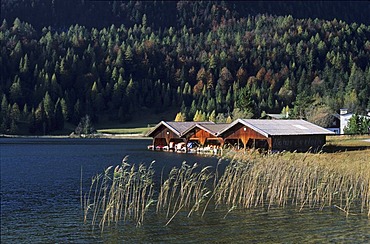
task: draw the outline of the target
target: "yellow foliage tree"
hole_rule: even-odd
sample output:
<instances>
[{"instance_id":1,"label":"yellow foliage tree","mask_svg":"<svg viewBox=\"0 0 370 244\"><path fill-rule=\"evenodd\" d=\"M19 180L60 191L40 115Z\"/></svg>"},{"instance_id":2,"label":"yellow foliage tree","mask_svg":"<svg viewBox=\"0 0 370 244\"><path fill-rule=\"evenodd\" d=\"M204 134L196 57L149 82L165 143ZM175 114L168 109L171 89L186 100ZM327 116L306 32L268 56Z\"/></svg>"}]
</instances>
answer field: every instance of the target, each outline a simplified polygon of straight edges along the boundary
<instances>
[{"instance_id":1,"label":"yellow foliage tree","mask_svg":"<svg viewBox=\"0 0 370 244\"><path fill-rule=\"evenodd\" d=\"M186 121L186 117L183 113L179 112L179 114L178 112L175 118L175 121L178 122L182 122Z\"/></svg>"}]
</instances>

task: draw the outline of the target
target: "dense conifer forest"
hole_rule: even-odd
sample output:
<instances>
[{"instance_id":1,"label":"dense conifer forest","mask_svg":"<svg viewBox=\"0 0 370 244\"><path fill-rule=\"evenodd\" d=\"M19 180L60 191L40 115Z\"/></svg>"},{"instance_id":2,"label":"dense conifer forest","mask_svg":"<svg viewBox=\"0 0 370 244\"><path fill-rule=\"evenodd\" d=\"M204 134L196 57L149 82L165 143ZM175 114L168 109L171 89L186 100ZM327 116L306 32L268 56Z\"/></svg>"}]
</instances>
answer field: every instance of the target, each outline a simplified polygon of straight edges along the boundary
<instances>
[{"instance_id":1,"label":"dense conifer forest","mask_svg":"<svg viewBox=\"0 0 370 244\"><path fill-rule=\"evenodd\" d=\"M77 125L86 114L96 123L105 119L122 123L129 121L135 113L147 108L152 113L160 113L170 109L178 111L177 120L208 120L221 122L238 118L263 118L268 113L289 112L291 118L304 118L322 126L330 124L330 115L343 107L361 114L370 108L370 47L369 4L365 2L291 2L167 1L115 1L3 0L1 4L0 49L1 80L0 85L0 133L15 134L27 132L33 134L46 134L63 129L66 122Z\"/></svg>"}]
</instances>

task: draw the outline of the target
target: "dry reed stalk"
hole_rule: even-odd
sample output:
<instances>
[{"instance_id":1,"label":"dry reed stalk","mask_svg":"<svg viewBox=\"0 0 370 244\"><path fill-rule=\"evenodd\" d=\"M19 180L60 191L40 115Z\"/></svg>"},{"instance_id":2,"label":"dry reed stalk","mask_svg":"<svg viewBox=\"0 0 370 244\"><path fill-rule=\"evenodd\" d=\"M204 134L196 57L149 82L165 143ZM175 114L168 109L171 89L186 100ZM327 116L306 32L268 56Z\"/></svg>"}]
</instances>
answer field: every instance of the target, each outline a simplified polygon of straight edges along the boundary
<instances>
[{"instance_id":1,"label":"dry reed stalk","mask_svg":"<svg viewBox=\"0 0 370 244\"><path fill-rule=\"evenodd\" d=\"M207 186L214 175L208 172L209 167L205 167L198 172L195 171L197 164L190 166L183 162L182 166L179 168L174 167L170 172L168 179L162 184L159 193L157 204L157 213L163 209L166 213L166 218L168 218L166 225L168 225L179 212L184 209L189 209L188 216L189 218L194 212L198 211L201 205L209 196L211 192L208 190Z\"/></svg>"},{"instance_id":2,"label":"dry reed stalk","mask_svg":"<svg viewBox=\"0 0 370 244\"><path fill-rule=\"evenodd\" d=\"M91 223L93 231L97 220L100 219L99 224L101 231L104 231L105 226L109 226L113 223L118 223L123 217L124 221L133 220L137 226L142 225L144 220L144 216L150 206L153 202L153 179L154 171L152 166L154 162L148 167L141 165L137 168L126 163L126 158L122 161L122 165L118 166L112 171L112 166L108 167L103 174L98 175L92 179L92 183L88 194L85 201L85 205L84 218L86 223L89 213L90 208L92 211ZM94 193L93 199L91 201L92 193L93 191Z\"/></svg>"},{"instance_id":3,"label":"dry reed stalk","mask_svg":"<svg viewBox=\"0 0 370 244\"><path fill-rule=\"evenodd\" d=\"M329 163L322 163L328 155L321 153L312 156L296 154L283 153L261 157L256 154L248 155L234 155L232 160L221 176L218 171L221 159L218 163L214 174L208 172L209 166L196 172L197 165L190 166L183 162L180 168L172 167L167 180L163 180L163 170L161 177L161 182L157 202L153 199L154 191L152 163L148 168L142 165L137 168L126 163L126 159L122 160L122 165L115 168L112 176L111 167L107 168L104 173L93 177L89 192L85 194L83 202L84 210L84 222L87 223L87 216L92 212L91 223L94 227L98 219L102 232L105 226L117 223L121 220L133 220L138 226L144 223L144 216L150 205L156 202L156 212L165 211L168 225L181 210L188 209L188 217L200 209L202 203L206 201L201 217L203 216L211 200L214 199L215 207L226 205L228 210L225 216L238 207L249 208L261 206L269 209L273 207L285 207L289 204L297 206L300 212L305 208L317 208L322 210L327 206L334 206L344 212L347 216L357 209L362 213L366 212L370 219L370 168L368 163L350 165L350 158L343 158L349 161L333 160ZM209 183L213 177L213 191L208 189Z\"/></svg>"},{"instance_id":4,"label":"dry reed stalk","mask_svg":"<svg viewBox=\"0 0 370 244\"><path fill-rule=\"evenodd\" d=\"M303 158L298 154L293 154L286 155L282 154L269 157L239 157L237 161L235 154L233 159L226 169L224 173L219 179L212 195L214 197L216 207L222 204L233 207L234 206L249 208L253 206L265 206L269 209L273 206L285 207L289 203L298 206L301 212L304 208L317 208L322 210L327 206L339 205L348 215L351 209L359 209L362 213L366 208L369 216L370 201L369 203L370 187L370 173L369 164L364 164L359 168L353 168L351 164L335 160L330 163L323 163L321 158L328 157L323 152L310 157L306 153Z\"/></svg>"}]
</instances>

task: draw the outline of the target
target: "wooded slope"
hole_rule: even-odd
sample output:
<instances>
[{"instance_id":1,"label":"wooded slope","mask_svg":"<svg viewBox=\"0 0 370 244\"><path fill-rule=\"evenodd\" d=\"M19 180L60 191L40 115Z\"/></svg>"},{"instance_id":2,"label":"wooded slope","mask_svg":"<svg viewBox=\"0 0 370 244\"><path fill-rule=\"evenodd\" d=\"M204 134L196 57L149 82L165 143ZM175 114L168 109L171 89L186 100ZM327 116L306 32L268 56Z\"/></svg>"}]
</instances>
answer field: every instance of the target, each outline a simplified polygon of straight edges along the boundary
<instances>
[{"instance_id":1,"label":"wooded slope","mask_svg":"<svg viewBox=\"0 0 370 244\"><path fill-rule=\"evenodd\" d=\"M50 9L59 13L54 26L35 30L32 24L22 21L30 17L24 13L13 21L4 20L0 28L1 58L1 75L0 90L1 104L0 133L18 133L21 122L26 124L30 133L44 133L63 128L66 121L76 124L87 113L95 122L107 117L113 121L127 122L136 111L148 107L154 114L175 107L189 120L213 120L224 121L226 117L261 118L267 113L279 113L288 106L292 117L305 118L324 126L329 123L325 115L344 107L356 112L363 112L370 107L370 70L369 66L370 36L370 26L356 22L348 23L341 20L305 19L264 14L248 15L246 9L231 3L213 2L94 2L94 8L103 9L97 21L114 8L118 9L111 24L97 28L76 24L66 26L63 1L35 1L30 3L42 5L39 10ZM11 16L26 8L20 7L4 15ZM7 4L15 1L2 1L2 10L11 8ZM82 2L76 4L76 11L83 6L93 6ZM80 23L87 23L84 16Z\"/></svg>"}]
</instances>

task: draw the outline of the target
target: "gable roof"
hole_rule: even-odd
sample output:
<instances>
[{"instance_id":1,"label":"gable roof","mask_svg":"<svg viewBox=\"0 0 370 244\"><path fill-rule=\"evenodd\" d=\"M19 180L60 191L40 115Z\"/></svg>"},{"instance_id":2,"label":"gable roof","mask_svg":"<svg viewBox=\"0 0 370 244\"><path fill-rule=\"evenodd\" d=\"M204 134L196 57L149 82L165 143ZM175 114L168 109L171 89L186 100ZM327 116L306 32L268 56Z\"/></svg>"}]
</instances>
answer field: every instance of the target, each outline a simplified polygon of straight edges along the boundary
<instances>
[{"instance_id":1,"label":"gable roof","mask_svg":"<svg viewBox=\"0 0 370 244\"><path fill-rule=\"evenodd\" d=\"M304 120L272 120L250 119L238 119L232 123L227 127L220 131L218 135L222 134L237 124L240 123L250 128L267 137L271 136L286 135L322 135L335 134L331 131Z\"/></svg>"},{"instance_id":2,"label":"gable roof","mask_svg":"<svg viewBox=\"0 0 370 244\"><path fill-rule=\"evenodd\" d=\"M188 131L188 129L192 127L197 124L200 124L204 125L209 124L214 124L214 122L196 122L192 121L182 122L177 122L173 121L169 122L162 121L156 125L153 129L148 132L145 136L150 136L162 125L166 127L176 134L177 136L181 137L184 133Z\"/></svg>"},{"instance_id":3,"label":"gable roof","mask_svg":"<svg viewBox=\"0 0 370 244\"><path fill-rule=\"evenodd\" d=\"M211 135L216 136L217 136L219 132L231 124L227 123L224 123L216 124L212 122L211 123L205 122L198 122L189 128L185 131L184 131L183 135L188 133L190 131L196 127L200 128L201 129L210 133Z\"/></svg>"}]
</instances>

